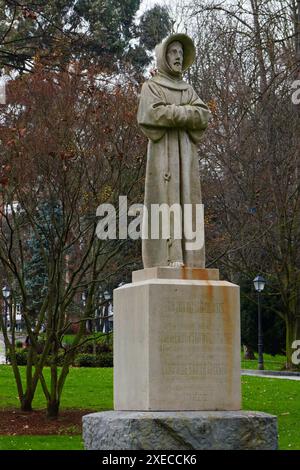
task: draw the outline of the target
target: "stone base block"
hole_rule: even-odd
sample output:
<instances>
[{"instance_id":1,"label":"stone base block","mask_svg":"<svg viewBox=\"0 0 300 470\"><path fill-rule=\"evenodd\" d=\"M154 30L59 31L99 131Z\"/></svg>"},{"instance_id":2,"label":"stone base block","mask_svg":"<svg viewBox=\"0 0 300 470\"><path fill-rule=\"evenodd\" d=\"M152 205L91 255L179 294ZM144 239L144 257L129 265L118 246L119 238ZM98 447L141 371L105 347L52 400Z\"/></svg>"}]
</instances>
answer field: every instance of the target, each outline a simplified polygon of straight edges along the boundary
<instances>
[{"instance_id":1,"label":"stone base block","mask_svg":"<svg viewBox=\"0 0 300 470\"><path fill-rule=\"evenodd\" d=\"M277 417L260 412L238 411L209 412L205 411L175 412L136 412L111 411L90 414L83 417L83 436L85 449L90 450L277 450Z\"/></svg>"},{"instance_id":2,"label":"stone base block","mask_svg":"<svg viewBox=\"0 0 300 470\"><path fill-rule=\"evenodd\" d=\"M239 287L231 283L218 280L218 270L162 268L150 268L133 273L134 283L122 286L114 291L114 409L120 411L232 411L241 409L240 374L240 320ZM208 276L214 280L207 280Z\"/></svg>"}]
</instances>

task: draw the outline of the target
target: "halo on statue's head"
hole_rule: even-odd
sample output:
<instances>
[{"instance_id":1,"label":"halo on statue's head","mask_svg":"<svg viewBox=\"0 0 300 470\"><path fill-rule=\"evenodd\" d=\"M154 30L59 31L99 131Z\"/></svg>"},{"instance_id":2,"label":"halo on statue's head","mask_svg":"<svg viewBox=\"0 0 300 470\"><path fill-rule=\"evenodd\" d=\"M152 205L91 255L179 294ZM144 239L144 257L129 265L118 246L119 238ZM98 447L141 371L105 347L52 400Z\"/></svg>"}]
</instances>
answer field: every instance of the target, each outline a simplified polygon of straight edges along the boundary
<instances>
[{"instance_id":1,"label":"halo on statue's head","mask_svg":"<svg viewBox=\"0 0 300 470\"><path fill-rule=\"evenodd\" d=\"M173 42L177 41L181 43L183 48L183 57L182 72L186 71L193 63L195 59L196 54L196 50L193 42L191 38L185 34L181 33L177 33L169 36L159 44L155 47L155 52L157 60L157 67L159 71L167 72L170 73L170 68L167 63L166 57L167 51L168 46Z\"/></svg>"}]
</instances>

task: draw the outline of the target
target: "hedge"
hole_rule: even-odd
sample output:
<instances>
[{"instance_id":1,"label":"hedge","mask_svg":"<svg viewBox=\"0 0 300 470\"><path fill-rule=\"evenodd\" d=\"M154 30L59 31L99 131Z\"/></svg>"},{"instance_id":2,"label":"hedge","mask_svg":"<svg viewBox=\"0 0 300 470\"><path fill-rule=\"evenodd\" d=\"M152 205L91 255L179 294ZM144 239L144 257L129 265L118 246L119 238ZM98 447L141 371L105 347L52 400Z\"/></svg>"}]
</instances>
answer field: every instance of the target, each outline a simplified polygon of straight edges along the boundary
<instances>
[{"instance_id":1,"label":"hedge","mask_svg":"<svg viewBox=\"0 0 300 470\"><path fill-rule=\"evenodd\" d=\"M75 366L82 367L113 367L113 353L111 352L103 352L105 353L98 354L96 355L84 353L85 354L78 354L75 359Z\"/></svg>"},{"instance_id":2,"label":"hedge","mask_svg":"<svg viewBox=\"0 0 300 470\"><path fill-rule=\"evenodd\" d=\"M77 354L75 358L74 365L78 367L113 367L113 352L103 352L95 355L86 353L81 354ZM27 357L28 351L25 349L21 349L16 351L16 357L18 365L27 365ZM58 357L57 364L58 366L62 366L64 361L64 353L60 352ZM50 366L52 362L52 357L49 355L46 362L46 366ZM10 356L9 353L7 357L10 363Z\"/></svg>"}]
</instances>

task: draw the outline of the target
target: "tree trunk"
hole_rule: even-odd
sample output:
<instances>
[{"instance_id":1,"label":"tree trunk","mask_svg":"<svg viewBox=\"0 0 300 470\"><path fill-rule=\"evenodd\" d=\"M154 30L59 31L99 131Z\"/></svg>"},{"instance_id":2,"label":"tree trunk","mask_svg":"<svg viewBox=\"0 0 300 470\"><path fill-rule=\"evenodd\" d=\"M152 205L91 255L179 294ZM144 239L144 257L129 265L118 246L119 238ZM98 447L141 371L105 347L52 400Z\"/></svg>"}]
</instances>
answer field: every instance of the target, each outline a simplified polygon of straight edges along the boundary
<instances>
[{"instance_id":1,"label":"tree trunk","mask_svg":"<svg viewBox=\"0 0 300 470\"><path fill-rule=\"evenodd\" d=\"M297 0L293 13L294 13L294 18L295 26L294 24L295 36L295 57L296 65L294 75L294 79L299 81L300 77L300 0ZM300 118L300 104L295 104L295 110L298 117Z\"/></svg>"},{"instance_id":2,"label":"tree trunk","mask_svg":"<svg viewBox=\"0 0 300 470\"><path fill-rule=\"evenodd\" d=\"M34 394L30 392L27 391L26 393L21 400L21 410L26 412L30 412L33 411L32 407L32 403Z\"/></svg>"},{"instance_id":3,"label":"tree trunk","mask_svg":"<svg viewBox=\"0 0 300 470\"><path fill-rule=\"evenodd\" d=\"M297 0L297 5L295 29L295 35L296 53L297 69L296 74L297 74L296 78L300 78L300 0Z\"/></svg>"},{"instance_id":4,"label":"tree trunk","mask_svg":"<svg viewBox=\"0 0 300 470\"><path fill-rule=\"evenodd\" d=\"M57 418L59 413L60 400L52 400L47 402L47 417L50 418Z\"/></svg>"}]
</instances>

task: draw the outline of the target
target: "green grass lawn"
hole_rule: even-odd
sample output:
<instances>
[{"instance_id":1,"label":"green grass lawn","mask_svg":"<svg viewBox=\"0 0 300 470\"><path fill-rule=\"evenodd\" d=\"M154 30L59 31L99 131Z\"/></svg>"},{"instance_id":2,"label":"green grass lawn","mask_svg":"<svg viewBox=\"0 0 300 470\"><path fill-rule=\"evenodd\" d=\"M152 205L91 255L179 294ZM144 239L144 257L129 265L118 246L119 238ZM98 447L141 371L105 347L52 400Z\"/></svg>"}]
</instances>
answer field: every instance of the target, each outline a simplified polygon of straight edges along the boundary
<instances>
[{"instance_id":1,"label":"green grass lawn","mask_svg":"<svg viewBox=\"0 0 300 470\"><path fill-rule=\"evenodd\" d=\"M285 365L286 358L282 355L278 355L272 356L268 354L263 354L264 360L264 366L265 370L270 370L279 371L283 369ZM246 360L242 359L241 361L241 368L244 369L252 369L257 370L258 368L258 355L259 354L255 353L256 360ZM243 358L243 352L242 354L242 358Z\"/></svg>"},{"instance_id":2,"label":"green grass lawn","mask_svg":"<svg viewBox=\"0 0 300 470\"><path fill-rule=\"evenodd\" d=\"M0 450L83 450L83 445L81 436L59 436L55 435L39 436L4 436L0 435Z\"/></svg>"},{"instance_id":3,"label":"green grass lawn","mask_svg":"<svg viewBox=\"0 0 300 470\"><path fill-rule=\"evenodd\" d=\"M244 376L242 378L243 409L270 413L278 416L279 434L279 447L283 450L300 450L300 382L284 379L278 379ZM66 383L61 402L62 408L77 408L94 410L98 411L112 409L113 405L113 369L83 368L72 368ZM71 449L82 449L81 436L0 436L0 449ZM7 366L0 366L0 408L18 407L18 400L11 368ZM34 403L34 408L45 408L43 393L39 387ZM22 373L24 374L26 368L22 367ZM46 376L50 371L46 369Z\"/></svg>"},{"instance_id":4,"label":"green grass lawn","mask_svg":"<svg viewBox=\"0 0 300 470\"><path fill-rule=\"evenodd\" d=\"M300 450L300 381L296 381L284 379L277 379L243 376L242 383L243 409L257 411L261 411L278 416L279 442L279 448L282 450Z\"/></svg>"},{"instance_id":5,"label":"green grass lawn","mask_svg":"<svg viewBox=\"0 0 300 470\"><path fill-rule=\"evenodd\" d=\"M76 408L96 410L100 411L105 410L112 409L113 405L113 368L71 368L62 394L61 405L64 408ZM0 408L18 407L19 405L15 383L11 367L2 365L0 368ZM45 399L41 388L39 385L33 403L33 408L45 408ZM49 377L50 368L44 368L46 381ZM19 367L24 378L25 372L25 367Z\"/></svg>"}]
</instances>

